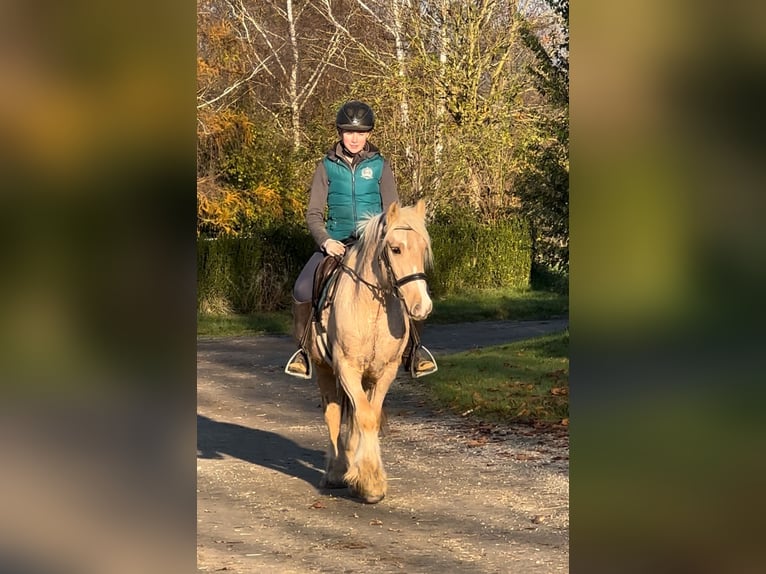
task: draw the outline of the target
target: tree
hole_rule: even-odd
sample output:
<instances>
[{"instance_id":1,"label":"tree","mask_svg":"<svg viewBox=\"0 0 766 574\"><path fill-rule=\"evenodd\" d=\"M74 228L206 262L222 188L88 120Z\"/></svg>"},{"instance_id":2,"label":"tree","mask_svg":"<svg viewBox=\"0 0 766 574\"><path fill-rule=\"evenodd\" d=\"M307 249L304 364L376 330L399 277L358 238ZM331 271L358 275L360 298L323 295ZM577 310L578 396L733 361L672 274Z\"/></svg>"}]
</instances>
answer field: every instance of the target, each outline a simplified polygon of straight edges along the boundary
<instances>
[{"instance_id":1,"label":"tree","mask_svg":"<svg viewBox=\"0 0 766 574\"><path fill-rule=\"evenodd\" d=\"M569 268L569 116L569 76L568 53L569 43L568 18L569 0L546 0L553 12L537 30L528 24L523 27L524 40L536 57L529 70L535 86L544 99L537 114L533 118L517 153L522 167L517 187L522 203L522 211L530 221L533 233L535 263L539 267L567 277Z\"/></svg>"},{"instance_id":2,"label":"tree","mask_svg":"<svg viewBox=\"0 0 766 574\"><path fill-rule=\"evenodd\" d=\"M198 99L198 108L208 107L227 97L229 101L242 96L242 88L252 97L252 102L272 116L292 140L294 149L300 148L303 140L303 117L304 111L321 82L326 79L327 73L343 61L343 36L340 30L327 26L322 17L321 3L293 0L215 0L219 4L218 13L225 11L225 24L236 39L237 53L234 57L240 64L240 77L231 77L218 88L217 92ZM289 116L289 127L281 124L281 117Z\"/></svg>"},{"instance_id":3,"label":"tree","mask_svg":"<svg viewBox=\"0 0 766 574\"><path fill-rule=\"evenodd\" d=\"M293 204L305 200L298 190L305 189L316 161L334 134L333 113L344 100L354 98L369 101L378 116L374 139L392 163L404 203L424 196L432 213L459 212L483 223L521 213L533 223L538 256L554 269L568 266L568 2L564 0L417 0L199 0L198 168L206 195L211 193L210 181L262 201L254 190L269 190Z\"/></svg>"}]
</instances>

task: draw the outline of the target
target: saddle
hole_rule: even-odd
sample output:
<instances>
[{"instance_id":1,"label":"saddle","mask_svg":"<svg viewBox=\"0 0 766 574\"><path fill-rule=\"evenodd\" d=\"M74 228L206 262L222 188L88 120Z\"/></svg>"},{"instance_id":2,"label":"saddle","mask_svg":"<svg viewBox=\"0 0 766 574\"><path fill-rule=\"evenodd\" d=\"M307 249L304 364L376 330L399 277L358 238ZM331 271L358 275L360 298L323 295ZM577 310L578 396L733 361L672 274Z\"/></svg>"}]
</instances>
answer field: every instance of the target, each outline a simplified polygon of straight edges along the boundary
<instances>
[{"instance_id":1,"label":"saddle","mask_svg":"<svg viewBox=\"0 0 766 574\"><path fill-rule=\"evenodd\" d=\"M332 256L326 256L315 269L312 296L312 306L314 317L314 321L320 322L321 313L323 309L331 304L334 297L335 290L330 288L335 284L334 278L340 265L340 259Z\"/></svg>"},{"instance_id":2,"label":"saddle","mask_svg":"<svg viewBox=\"0 0 766 574\"><path fill-rule=\"evenodd\" d=\"M315 271L312 295L312 307L314 314L314 321L320 323L321 312L333 302L335 291L334 286L336 285L335 278L342 259L328 255L320 262ZM358 239L355 234L341 241L347 249L354 245Z\"/></svg>"}]
</instances>

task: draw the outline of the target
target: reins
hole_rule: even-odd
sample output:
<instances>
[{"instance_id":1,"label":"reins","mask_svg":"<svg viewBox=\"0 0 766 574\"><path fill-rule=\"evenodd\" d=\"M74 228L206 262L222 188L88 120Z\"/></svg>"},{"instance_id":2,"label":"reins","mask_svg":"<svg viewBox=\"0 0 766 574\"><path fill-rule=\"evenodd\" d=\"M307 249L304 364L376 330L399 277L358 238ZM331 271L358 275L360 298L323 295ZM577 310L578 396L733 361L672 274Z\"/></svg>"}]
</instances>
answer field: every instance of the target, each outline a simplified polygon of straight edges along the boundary
<instances>
[{"instance_id":1,"label":"reins","mask_svg":"<svg viewBox=\"0 0 766 574\"><path fill-rule=\"evenodd\" d=\"M352 268L345 264L339 256L334 256L339 262L339 267L353 278L368 287L375 296L382 298L382 296L387 291L380 286L366 280Z\"/></svg>"}]
</instances>

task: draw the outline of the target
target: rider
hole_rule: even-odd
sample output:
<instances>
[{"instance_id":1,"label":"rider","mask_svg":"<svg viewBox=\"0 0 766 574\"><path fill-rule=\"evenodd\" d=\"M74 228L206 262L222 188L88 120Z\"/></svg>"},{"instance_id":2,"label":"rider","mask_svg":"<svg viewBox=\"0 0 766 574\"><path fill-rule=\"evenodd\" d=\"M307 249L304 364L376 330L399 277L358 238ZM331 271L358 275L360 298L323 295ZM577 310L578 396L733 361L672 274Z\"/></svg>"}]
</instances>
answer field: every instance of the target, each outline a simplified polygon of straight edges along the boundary
<instances>
[{"instance_id":1,"label":"rider","mask_svg":"<svg viewBox=\"0 0 766 574\"><path fill-rule=\"evenodd\" d=\"M340 139L318 164L313 177L306 219L309 230L319 248L306 263L297 280L293 292L293 335L301 346L290 359L285 369L286 374L302 378L310 378L311 372L307 351L302 347L305 332L312 313L312 295L314 272L326 255L342 257L346 251L346 247L356 239L356 225L362 218L384 212L398 197L395 180L389 163L368 139L374 125L373 110L363 102L353 100L345 103L337 112L336 125ZM437 367L430 353L425 352L421 355L417 347L411 371L417 377L435 372ZM411 337L405 356L408 361L414 344ZM415 322L415 329L420 332L423 323Z\"/></svg>"}]
</instances>

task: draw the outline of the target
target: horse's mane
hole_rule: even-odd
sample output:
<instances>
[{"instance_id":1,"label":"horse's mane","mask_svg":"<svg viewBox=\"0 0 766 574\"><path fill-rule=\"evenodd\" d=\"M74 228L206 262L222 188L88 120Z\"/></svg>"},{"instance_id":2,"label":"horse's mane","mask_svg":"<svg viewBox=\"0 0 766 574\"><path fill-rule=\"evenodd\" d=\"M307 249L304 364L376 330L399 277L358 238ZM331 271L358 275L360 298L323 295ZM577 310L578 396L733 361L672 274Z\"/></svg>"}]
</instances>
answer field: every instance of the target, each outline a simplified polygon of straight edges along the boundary
<instances>
[{"instance_id":1,"label":"horse's mane","mask_svg":"<svg viewBox=\"0 0 766 574\"><path fill-rule=\"evenodd\" d=\"M385 212L362 219L357 226L357 234L359 238L356 247L359 255L358 262L378 257L384 245L384 241L387 231L386 213ZM427 248L425 254L425 269L430 269L433 264L433 258L430 237L426 228L425 220L417 215L416 210L412 207L406 207L398 210L397 226L408 226L425 240Z\"/></svg>"}]
</instances>

